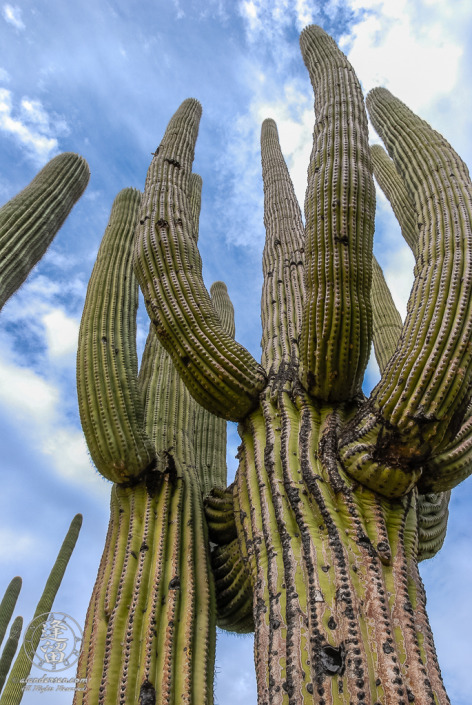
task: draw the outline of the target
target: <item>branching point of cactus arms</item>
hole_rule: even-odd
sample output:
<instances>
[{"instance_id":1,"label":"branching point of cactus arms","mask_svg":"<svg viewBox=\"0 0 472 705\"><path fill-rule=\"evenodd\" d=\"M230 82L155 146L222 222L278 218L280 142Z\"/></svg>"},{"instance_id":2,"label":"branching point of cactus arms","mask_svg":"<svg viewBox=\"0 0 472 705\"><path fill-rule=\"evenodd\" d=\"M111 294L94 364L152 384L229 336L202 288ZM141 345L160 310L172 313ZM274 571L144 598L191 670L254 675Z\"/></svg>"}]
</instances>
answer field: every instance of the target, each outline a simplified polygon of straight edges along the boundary
<instances>
[{"instance_id":1,"label":"branching point of cactus arms","mask_svg":"<svg viewBox=\"0 0 472 705\"><path fill-rule=\"evenodd\" d=\"M75 695L75 704L112 705L119 703L212 703L216 633L216 603L210 565L210 549L202 499L216 485L226 487L225 440L225 421L196 406L151 325L138 374L136 348L137 282L133 273L133 241L136 223L147 219L140 211L141 193L127 188L117 196L90 281L80 329L77 368L78 392L82 423L91 454L100 473L113 481L109 530L87 617L78 675L87 680L87 691ZM227 331L228 338L234 334L233 310L224 283L218 282L212 288L211 309L214 323ZM193 243L197 241L202 181L194 173L185 180L185 197L189 207L188 234Z\"/></svg>"},{"instance_id":2,"label":"branching point of cactus arms","mask_svg":"<svg viewBox=\"0 0 472 705\"><path fill-rule=\"evenodd\" d=\"M449 702L443 686L425 607L425 597L417 562L437 552L445 535L449 489L471 472L471 424L467 411L471 393L471 185L465 166L445 141L385 90L376 88L367 98L371 117L395 163L374 152L371 160L363 98L352 67L331 38L314 25L301 33L302 53L314 87L316 119L303 223L272 119L262 125L262 144L266 237L262 307L262 366L229 340L215 316L202 281L188 189L200 107L193 99L185 102L172 119L149 170L135 250L137 274L156 333L168 351L191 394L210 412L239 421L241 440L236 481L228 491L213 492L207 501L208 523L220 555L214 566L217 583L222 565L230 566L239 579L231 586L227 627L244 625L244 599L251 588L259 705L335 704L444 705ZM397 314L378 264L373 264L372 243L375 203L372 163L416 255L415 280L404 325ZM367 400L360 387L372 339L382 371L381 380Z\"/></svg>"},{"instance_id":3,"label":"branching point of cactus arms","mask_svg":"<svg viewBox=\"0 0 472 705\"><path fill-rule=\"evenodd\" d=\"M64 153L55 157L40 171L29 185L0 209L0 310L6 301L24 282L30 271L44 254L74 205L83 193L88 183L90 174L87 162L77 154Z\"/></svg>"}]
</instances>

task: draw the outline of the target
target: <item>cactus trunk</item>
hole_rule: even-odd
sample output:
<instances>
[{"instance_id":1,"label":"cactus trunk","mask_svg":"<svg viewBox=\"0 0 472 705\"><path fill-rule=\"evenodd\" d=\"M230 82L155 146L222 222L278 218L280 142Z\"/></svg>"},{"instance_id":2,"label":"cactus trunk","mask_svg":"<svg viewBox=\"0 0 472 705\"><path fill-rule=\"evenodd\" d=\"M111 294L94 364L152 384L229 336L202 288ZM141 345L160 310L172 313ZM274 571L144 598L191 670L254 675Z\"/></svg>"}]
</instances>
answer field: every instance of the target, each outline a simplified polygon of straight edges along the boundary
<instances>
[{"instance_id":1,"label":"cactus trunk","mask_svg":"<svg viewBox=\"0 0 472 705\"><path fill-rule=\"evenodd\" d=\"M349 412L334 411L331 407L314 404L303 390L287 382L276 400L266 397L259 411L252 414L242 427L243 446L235 489L236 520L239 542L251 574L254 588L255 654L259 705L283 703L287 705L341 703L396 705L414 700L419 705L449 702L443 687L425 608L425 597L417 567L417 530L416 489L397 501L384 500L365 488L361 493L338 465L336 449L338 428L349 416Z\"/></svg>"}]
</instances>

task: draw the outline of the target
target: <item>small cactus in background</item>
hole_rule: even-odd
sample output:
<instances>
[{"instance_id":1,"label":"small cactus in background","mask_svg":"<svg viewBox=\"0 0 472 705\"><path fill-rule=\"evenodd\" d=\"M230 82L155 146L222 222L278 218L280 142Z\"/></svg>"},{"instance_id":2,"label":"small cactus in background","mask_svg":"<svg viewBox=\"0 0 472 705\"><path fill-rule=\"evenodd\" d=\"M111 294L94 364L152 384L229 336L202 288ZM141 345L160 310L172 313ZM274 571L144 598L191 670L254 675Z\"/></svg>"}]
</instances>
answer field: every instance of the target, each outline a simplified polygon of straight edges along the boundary
<instances>
[{"instance_id":1,"label":"small cactus in background","mask_svg":"<svg viewBox=\"0 0 472 705\"><path fill-rule=\"evenodd\" d=\"M71 523L50 573L34 614L32 622L36 620L33 627L29 626L22 641L28 641L33 652L37 649L41 636L41 621L36 618L42 617L42 623L46 622L48 615L52 608L54 600L61 583L72 553L75 547L82 523L82 514L76 514ZM24 647L20 650L11 669L10 665L15 654L20 636L23 623L23 619L19 616L13 623L8 642L0 660L0 692L8 673L8 678L0 698L0 705L19 705L23 696L23 688L22 684L29 675L32 665L32 660L27 654ZM0 627L4 633L6 626L5 620L11 617L21 586L21 578L14 578L7 589L4 600L0 606Z\"/></svg>"},{"instance_id":2,"label":"small cactus in background","mask_svg":"<svg viewBox=\"0 0 472 705\"><path fill-rule=\"evenodd\" d=\"M209 543L203 509L202 491L208 491L214 483L226 486L225 448L220 436L223 420L211 418L207 410L200 414L151 326L138 375L136 347L136 315L139 288L133 273L133 238L142 195L134 189L125 189L117 195L89 284L79 335L77 379L81 420L91 455L99 472L114 483L111 492L111 516L106 542L87 616L77 677L87 679L87 691L75 694L75 704L94 704L177 702L212 703L216 633L214 588L211 578ZM221 311L222 326L233 333L232 309L224 284L216 283L214 290L215 307ZM200 204L201 178L192 174L187 195L191 205L192 237L196 242Z\"/></svg>"},{"instance_id":3,"label":"small cactus in background","mask_svg":"<svg viewBox=\"0 0 472 705\"><path fill-rule=\"evenodd\" d=\"M315 92L316 119L303 222L272 119L262 125L262 144L266 237L262 307L263 334L261 366L224 331L201 277L201 264L193 232L193 211L188 189L201 109L197 100L186 100L172 119L148 172L136 240L135 269L153 327L192 396L209 412L240 423L239 469L232 489L209 494L208 521L222 559L214 564L217 585L222 565L238 574L242 593L232 584L235 599L251 589L259 704L344 703L447 703L425 608L426 601L417 562L435 553L445 536L449 490L471 472L472 423L468 409L472 384L472 269L472 188L466 167L445 140L384 89L374 89L367 98L370 115L395 164L391 201L416 258L415 281L402 325L372 253L375 197L364 100L355 73L332 39L318 27L309 27L301 33L301 48ZM363 396L361 386L372 340L381 366L381 380L368 399ZM234 628L244 623L243 598Z\"/></svg>"},{"instance_id":4,"label":"small cactus in background","mask_svg":"<svg viewBox=\"0 0 472 705\"><path fill-rule=\"evenodd\" d=\"M42 257L65 220L73 206L83 193L88 183L90 174L87 162L77 154L63 153L53 158L36 176L30 184L0 209L0 311L8 299L23 283L31 270Z\"/></svg>"}]
</instances>

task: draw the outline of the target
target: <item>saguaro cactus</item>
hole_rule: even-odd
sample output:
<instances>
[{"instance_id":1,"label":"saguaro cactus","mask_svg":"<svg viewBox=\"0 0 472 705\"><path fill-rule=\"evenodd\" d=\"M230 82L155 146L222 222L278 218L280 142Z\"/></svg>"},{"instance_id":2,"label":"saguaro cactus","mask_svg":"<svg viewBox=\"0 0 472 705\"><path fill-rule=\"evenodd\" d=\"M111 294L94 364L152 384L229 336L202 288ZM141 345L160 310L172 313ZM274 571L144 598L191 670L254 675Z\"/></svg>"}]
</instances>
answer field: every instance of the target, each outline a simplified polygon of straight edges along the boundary
<instances>
[{"instance_id":1,"label":"saguaro cactus","mask_svg":"<svg viewBox=\"0 0 472 705\"><path fill-rule=\"evenodd\" d=\"M262 129L262 165L264 178L266 239L262 301L263 345L261 366L223 331L202 281L200 260L192 231L192 210L187 193L201 110L197 100L186 100L172 119L149 168L136 241L136 272L153 326L193 397L211 412L240 422L240 463L232 493L235 541L228 523L228 493L221 497L222 547L232 545L235 566L243 565L252 585L258 703L394 705L409 702L427 705L449 702L443 687L425 607L425 596L418 570L418 560L436 551L444 534L447 509L447 491L470 473L471 421L466 417L471 395L472 256L472 189L466 167L445 140L386 91L377 89L368 96L369 111L403 181L399 211L413 209L417 236L415 281L403 327L395 319L377 269L373 282L379 306L371 304L375 197L365 109L361 90L351 66L330 37L318 27L309 27L301 33L301 49L315 92L316 120L305 204L305 227L279 146L275 122L266 120ZM382 361L382 379L366 400L361 385L372 338ZM216 503L210 500L211 521L217 536Z\"/></svg>"},{"instance_id":2,"label":"saguaro cactus","mask_svg":"<svg viewBox=\"0 0 472 705\"><path fill-rule=\"evenodd\" d=\"M209 412L196 413L196 406L151 326L138 375L136 348L136 317L138 286L132 270L133 238L141 196L137 190L126 189L117 196L90 281L80 331L77 370L79 401L82 423L92 457L100 473L113 481L109 530L88 613L78 676L87 680L87 692L76 694L74 702L107 705L122 703L212 703L214 655L216 640L214 590L211 578L209 545L203 509L202 488L214 484L226 485L224 451L220 445L221 419L211 419ZM188 185L188 200L192 214L192 240L197 238L201 179L194 174ZM222 282L214 287L215 306L221 310L222 324L232 333L232 307ZM217 463L218 468L208 467L209 461Z\"/></svg>"},{"instance_id":3,"label":"saguaro cactus","mask_svg":"<svg viewBox=\"0 0 472 705\"><path fill-rule=\"evenodd\" d=\"M44 624L51 609L79 535L82 523L82 514L77 514L73 519L59 551L55 562L51 570L42 594L36 607L33 620L38 620L26 630L24 641L28 640L33 651L37 649L41 636L40 625ZM18 653L9 674L0 698L0 705L19 705L22 699L24 683L32 668L32 663L23 646ZM9 650L4 661L3 657L0 664L0 691L7 674L10 663L14 656L20 635L23 621L21 617L15 619L5 651ZM20 578L14 578L7 591L13 587L13 595L16 591L12 610L22 583ZM9 600L11 605L11 592Z\"/></svg>"},{"instance_id":4,"label":"saguaro cactus","mask_svg":"<svg viewBox=\"0 0 472 705\"><path fill-rule=\"evenodd\" d=\"M30 184L0 209L0 310L6 301L23 283L30 271L44 254L74 205L83 193L88 183L90 174L87 162L77 154L64 153L55 157L43 167Z\"/></svg>"}]
</instances>

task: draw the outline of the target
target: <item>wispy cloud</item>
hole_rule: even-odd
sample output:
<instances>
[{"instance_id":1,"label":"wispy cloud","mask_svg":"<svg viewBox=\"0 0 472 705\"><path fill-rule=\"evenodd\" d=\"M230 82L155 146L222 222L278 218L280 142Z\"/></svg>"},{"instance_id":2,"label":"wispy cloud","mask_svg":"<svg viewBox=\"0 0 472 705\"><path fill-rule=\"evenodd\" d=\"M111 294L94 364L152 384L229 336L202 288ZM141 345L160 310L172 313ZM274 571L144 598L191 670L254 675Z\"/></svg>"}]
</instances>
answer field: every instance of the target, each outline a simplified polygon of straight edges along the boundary
<instances>
[{"instance_id":1,"label":"wispy cloud","mask_svg":"<svg viewBox=\"0 0 472 705\"><path fill-rule=\"evenodd\" d=\"M7 22L19 30L25 30L25 25L22 19L22 14L21 10L18 6L14 6L9 4L4 4L2 8L2 13L5 20Z\"/></svg>"},{"instance_id":2,"label":"wispy cloud","mask_svg":"<svg viewBox=\"0 0 472 705\"><path fill-rule=\"evenodd\" d=\"M0 88L0 130L10 135L25 149L27 153L38 165L42 165L58 151L58 137L67 134L69 130L66 122L61 117L49 115L39 100L32 100L26 97L22 98L19 108L14 109L12 92L5 88Z\"/></svg>"}]
</instances>

